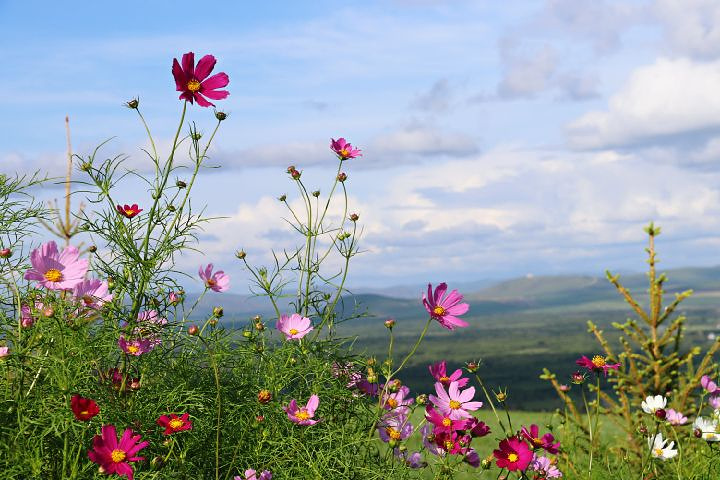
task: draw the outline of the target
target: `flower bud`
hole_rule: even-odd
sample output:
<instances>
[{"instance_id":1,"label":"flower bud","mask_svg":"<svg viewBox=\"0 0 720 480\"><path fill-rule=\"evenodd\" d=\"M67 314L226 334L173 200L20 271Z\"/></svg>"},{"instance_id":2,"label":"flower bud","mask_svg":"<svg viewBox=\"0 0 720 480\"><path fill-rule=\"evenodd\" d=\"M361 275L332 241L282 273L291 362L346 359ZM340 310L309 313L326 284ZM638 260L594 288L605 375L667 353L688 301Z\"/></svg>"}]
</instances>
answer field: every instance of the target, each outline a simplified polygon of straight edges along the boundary
<instances>
[{"instance_id":1,"label":"flower bud","mask_svg":"<svg viewBox=\"0 0 720 480\"><path fill-rule=\"evenodd\" d=\"M264 421L264 419L265 419L263 415L256 415L255 418L256 422L260 423Z\"/></svg>"},{"instance_id":2,"label":"flower bud","mask_svg":"<svg viewBox=\"0 0 720 480\"><path fill-rule=\"evenodd\" d=\"M216 317L212 317L208 320L208 324L212 327L214 327L218 324L218 320Z\"/></svg>"},{"instance_id":3,"label":"flower bud","mask_svg":"<svg viewBox=\"0 0 720 480\"><path fill-rule=\"evenodd\" d=\"M242 334L244 338L250 338L252 336L252 332L245 330Z\"/></svg>"},{"instance_id":4,"label":"flower bud","mask_svg":"<svg viewBox=\"0 0 720 480\"><path fill-rule=\"evenodd\" d=\"M8 248L2 248L4 249L0 249L0 258L6 259L11 257L12 253L12 251Z\"/></svg>"},{"instance_id":5,"label":"flower bud","mask_svg":"<svg viewBox=\"0 0 720 480\"><path fill-rule=\"evenodd\" d=\"M134 98L127 102L125 104L126 107L132 109L138 109L139 105L139 100L138 98Z\"/></svg>"},{"instance_id":6,"label":"flower bud","mask_svg":"<svg viewBox=\"0 0 720 480\"><path fill-rule=\"evenodd\" d=\"M569 391L570 390L570 386L565 384L561 384L559 387L560 391L565 392Z\"/></svg>"},{"instance_id":7,"label":"flower bud","mask_svg":"<svg viewBox=\"0 0 720 480\"><path fill-rule=\"evenodd\" d=\"M175 212L177 208L172 205L168 205L167 208L167 210L171 212Z\"/></svg>"},{"instance_id":8,"label":"flower bud","mask_svg":"<svg viewBox=\"0 0 720 480\"><path fill-rule=\"evenodd\" d=\"M376 383L378 379L377 376L378 375L368 373L367 377L367 381L370 383Z\"/></svg>"},{"instance_id":9,"label":"flower bud","mask_svg":"<svg viewBox=\"0 0 720 480\"><path fill-rule=\"evenodd\" d=\"M191 139L194 141L198 141L202 138L202 134L198 132L195 132L191 133Z\"/></svg>"},{"instance_id":10,"label":"flower bud","mask_svg":"<svg viewBox=\"0 0 720 480\"><path fill-rule=\"evenodd\" d=\"M416 404L421 405L423 405L427 403L428 399L428 395L426 394L419 394L421 395L417 395L415 399Z\"/></svg>"},{"instance_id":11,"label":"flower bud","mask_svg":"<svg viewBox=\"0 0 720 480\"><path fill-rule=\"evenodd\" d=\"M188 329L188 334L192 336L198 335L199 331L199 330L198 326L193 324Z\"/></svg>"},{"instance_id":12,"label":"flower bud","mask_svg":"<svg viewBox=\"0 0 720 480\"><path fill-rule=\"evenodd\" d=\"M486 458L481 461L481 466L483 470L489 470L492 466L492 459L491 459Z\"/></svg>"},{"instance_id":13,"label":"flower bud","mask_svg":"<svg viewBox=\"0 0 720 480\"><path fill-rule=\"evenodd\" d=\"M242 250L238 250L237 252L236 250L235 256L239 259L245 259L247 253Z\"/></svg>"},{"instance_id":14,"label":"flower bud","mask_svg":"<svg viewBox=\"0 0 720 480\"><path fill-rule=\"evenodd\" d=\"M396 322L395 319L391 318L388 319L384 321L384 326L389 329L391 329L395 326Z\"/></svg>"},{"instance_id":15,"label":"flower bud","mask_svg":"<svg viewBox=\"0 0 720 480\"><path fill-rule=\"evenodd\" d=\"M340 172L337 176L337 180L342 183L343 182L347 179L347 175L343 172Z\"/></svg>"},{"instance_id":16,"label":"flower bud","mask_svg":"<svg viewBox=\"0 0 720 480\"><path fill-rule=\"evenodd\" d=\"M402 382L398 379L394 379L389 382L388 387L389 391L393 392L397 392L402 386Z\"/></svg>"},{"instance_id":17,"label":"flower bud","mask_svg":"<svg viewBox=\"0 0 720 480\"><path fill-rule=\"evenodd\" d=\"M642 435L646 435L648 432L646 425L642 424L638 427L638 433Z\"/></svg>"},{"instance_id":18,"label":"flower bud","mask_svg":"<svg viewBox=\"0 0 720 480\"><path fill-rule=\"evenodd\" d=\"M297 363L297 359L294 357L290 357L289 362L291 365L295 365Z\"/></svg>"},{"instance_id":19,"label":"flower bud","mask_svg":"<svg viewBox=\"0 0 720 480\"><path fill-rule=\"evenodd\" d=\"M254 325L255 329L258 331L262 331L265 329L265 325L261 322L256 322Z\"/></svg>"},{"instance_id":20,"label":"flower bud","mask_svg":"<svg viewBox=\"0 0 720 480\"><path fill-rule=\"evenodd\" d=\"M219 318L223 317L224 313L224 311L223 307L219 306L217 306L213 308L213 316Z\"/></svg>"},{"instance_id":21,"label":"flower bud","mask_svg":"<svg viewBox=\"0 0 720 480\"><path fill-rule=\"evenodd\" d=\"M693 435L697 438L701 438L702 436L702 431L698 428L693 431Z\"/></svg>"},{"instance_id":22,"label":"flower bud","mask_svg":"<svg viewBox=\"0 0 720 480\"><path fill-rule=\"evenodd\" d=\"M42 312L44 316L50 318L54 316L55 312L53 308L51 307L45 307Z\"/></svg>"},{"instance_id":23,"label":"flower bud","mask_svg":"<svg viewBox=\"0 0 720 480\"><path fill-rule=\"evenodd\" d=\"M578 371L571 374L570 379L572 383L579 385L584 383L586 378L585 379L585 375L581 372Z\"/></svg>"},{"instance_id":24,"label":"flower bud","mask_svg":"<svg viewBox=\"0 0 720 480\"><path fill-rule=\"evenodd\" d=\"M91 253L95 253L97 251L97 247L94 245L92 245L88 247L88 251Z\"/></svg>"},{"instance_id":25,"label":"flower bud","mask_svg":"<svg viewBox=\"0 0 720 480\"><path fill-rule=\"evenodd\" d=\"M297 169L295 167L294 165L290 165L286 170L287 173L290 174Z\"/></svg>"},{"instance_id":26,"label":"flower bud","mask_svg":"<svg viewBox=\"0 0 720 480\"><path fill-rule=\"evenodd\" d=\"M292 178L296 180L300 179L301 176L301 172L297 171L298 170L294 170L290 173Z\"/></svg>"},{"instance_id":27,"label":"flower bud","mask_svg":"<svg viewBox=\"0 0 720 480\"><path fill-rule=\"evenodd\" d=\"M359 215L355 213L352 213L349 217L350 220L354 222L358 221L359 217Z\"/></svg>"},{"instance_id":28,"label":"flower bud","mask_svg":"<svg viewBox=\"0 0 720 480\"><path fill-rule=\"evenodd\" d=\"M181 180L177 180L176 182L176 186L180 189L183 189L187 187L187 183Z\"/></svg>"},{"instance_id":29,"label":"flower bud","mask_svg":"<svg viewBox=\"0 0 720 480\"><path fill-rule=\"evenodd\" d=\"M87 172L91 170L92 166L93 165L89 162L82 162L80 166L80 169L83 171Z\"/></svg>"},{"instance_id":30,"label":"flower bud","mask_svg":"<svg viewBox=\"0 0 720 480\"><path fill-rule=\"evenodd\" d=\"M476 362L472 361L466 363L466 368L468 372L473 373L477 372L480 366L480 361Z\"/></svg>"},{"instance_id":31,"label":"flower bud","mask_svg":"<svg viewBox=\"0 0 720 480\"><path fill-rule=\"evenodd\" d=\"M312 192L312 196L316 198L319 197L320 193L320 191L318 190Z\"/></svg>"},{"instance_id":32,"label":"flower bud","mask_svg":"<svg viewBox=\"0 0 720 480\"><path fill-rule=\"evenodd\" d=\"M216 119L219 121L223 121L227 118L227 114L224 112L220 111L216 111L215 114Z\"/></svg>"},{"instance_id":33,"label":"flower bud","mask_svg":"<svg viewBox=\"0 0 720 480\"><path fill-rule=\"evenodd\" d=\"M657 409L654 414L656 418L660 420L664 420L665 419L667 414L665 410L661 408L659 409Z\"/></svg>"},{"instance_id":34,"label":"flower bud","mask_svg":"<svg viewBox=\"0 0 720 480\"><path fill-rule=\"evenodd\" d=\"M500 391L500 392L495 393L496 398L498 402L503 403L507 398L507 394L504 392Z\"/></svg>"},{"instance_id":35,"label":"flower bud","mask_svg":"<svg viewBox=\"0 0 720 480\"><path fill-rule=\"evenodd\" d=\"M376 359L373 357L369 357L367 360L366 364L369 366L372 366L376 364Z\"/></svg>"},{"instance_id":36,"label":"flower bud","mask_svg":"<svg viewBox=\"0 0 720 480\"><path fill-rule=\"evenodd\" d=\"M151 464L152 468L157 470L163 467L165 462L164 463L164 458L161 456L157 456L152 459Z\"/></svg>"},{"instance_id":37,"label":"flower bud","mask_svg":"<svg viewBox=\"0 0 720 480\"><path fill-rule=\"evenodd\" d=\"M258 392L257 398L258 402L262 404L266 404L270 402L272 399L272 395L270 391L266 389L263 389Z\"/></svg>"}]
</instances>

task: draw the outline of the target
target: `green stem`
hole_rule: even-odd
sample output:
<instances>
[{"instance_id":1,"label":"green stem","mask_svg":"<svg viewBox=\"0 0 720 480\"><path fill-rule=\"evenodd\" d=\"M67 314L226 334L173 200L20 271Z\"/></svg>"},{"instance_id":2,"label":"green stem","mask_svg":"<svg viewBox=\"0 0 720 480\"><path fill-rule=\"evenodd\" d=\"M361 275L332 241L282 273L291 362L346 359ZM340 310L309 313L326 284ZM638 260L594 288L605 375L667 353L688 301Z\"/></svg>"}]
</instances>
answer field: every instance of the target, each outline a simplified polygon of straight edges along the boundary
<instances>
[{"instance_id":1,"label":"green stem","mask_svg":"<svg viewBox=\"0 0 720 480\"><path fill-rule=\"evenodd\" d=\"M508 433L504 425L500 419L493 402L487 390L483 381L478 374L475 374L475 377L481 387L488 402L489 403L498 423L502 429L507 436Z\"/></svg>"},{"instance_id":2,"label":"green stem","mask_svg":"<svg viewBox=\"0 0 720 480\"><path fill-rule=\"evenodd\" d=\"M581 387L581 391L584 404L588 420L588 425L590 445L589 452L589 459L588 478L590 478L592 469L593 457L593 451L594 439L592 425L592 420L588 403L584 388Z\"/></svg>"}]
</instances>

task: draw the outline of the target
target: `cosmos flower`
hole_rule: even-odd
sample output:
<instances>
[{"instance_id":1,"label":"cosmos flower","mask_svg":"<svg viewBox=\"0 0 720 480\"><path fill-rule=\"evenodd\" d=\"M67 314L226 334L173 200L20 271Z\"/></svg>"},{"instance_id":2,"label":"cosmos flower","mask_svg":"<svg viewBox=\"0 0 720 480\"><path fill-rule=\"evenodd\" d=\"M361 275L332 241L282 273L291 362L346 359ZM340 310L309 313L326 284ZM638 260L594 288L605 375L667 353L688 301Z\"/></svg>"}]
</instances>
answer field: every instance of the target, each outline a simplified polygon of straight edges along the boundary
<instances>
[{"instance_id":1,"label":"cosmos flower","mask_svg":"<svg viewBox=\"0 0 720 480\"><path fill-rule=\"evenodd\" d=\"M444 298L447 288L446 283L440 283L433 292L432 285L428 283L427 295L423 294L423 303L425 308L433 319L437 320L445 329L453 330L456 327L468 327L468 323L456 317L465 313L470 309L468 303L460 303L464 297L454 290Z\"/></svg>"},{"instance_id":2,"label":"cosmos flower","mask_svg":"<svg viewBox=\"0 0 720 480\"><path fill-rule=\"evenodd\" d=\"M475 387L470 387L462 391L459 390L457 382L451 382L447 393L442 384L438 381L435 385L437 396L430 395L429 399L444 415L448 415L451 419L455 420L463 418L471 418L469 411L478 410L484 403L477 401L471 401L474 396L475 391Z\"/></svg>"},{"instance_id":3,"label":"cosmos flower","mask_svg":"<svg viewBox=\"0 0 720 480\"><path fill-rule=\"evenodd\" d=\"M272 476L271 471L265 470L258 475L255 469L247 469L244 473L244 478L240 476L234 476L234 480L271 480Z\"/></svg>"},{"instance_id":4,"label":"cosmos flower","mask_svg":"<svg viewBox=\"0 0 720 480\"><path fill-rule=\"evenodd\" d=\"M71 398L71 410L77 420L84 421L88 421L98 414L100 410L97 404L94 400L77 395L73 395Z\"/></svg>"},{"instance_id":5,"label":"cosmos flower","mask_svg":"<svg viewBox=\"0 0 720 480\"><path fill-rule=\"evenodd\" d=\"M101 431L101 435L96 435L93 439L93 449L88 452L88 456L91 461L99 465L103 473L110 475L115 474L126 477L130 480L134 480L133 471L130 462L135 462L143 460L145 458L136 456L138 452L150 443L146 441L140 442L141 436L136 434L130 429L126 429L122 435L120 441L118 441L115 427L112 425L104 425Z\"/></svg>"},{"instance_id":6,"label":"cosmos flower","mask_svg":"<svg viewBox=\"0 0 720 480\"><path fill-rule=\"evenodd\" d=\"M116 205L116 211L122 216L131 219L138 215L138 214L144 210L138 207L138 204L128 205L127 204L123 205Z\"/></svg>"},{"instance_id":7,"label":"cosmos flower","mask_svg":"<svg viewBox=\"0 0 720 480\"><path fill-rule=\"evenodd\" d=\"M469 381L469 378L462 378L462 369L457 369L452 373L448 377L446 367L446 361L442 361L440 362L429 366L429 370L432 376L438 381L447 387L450 383L454 381L458 383L458 387L462 388L466 386Z\"/></svg>"},{"instance_id":8,"label":"cosmos flower","mask_svg":"<svg viewBox=\"0 0 720 480\"><path fill-rule=\"evenodd\" d=\"M199 276L203 281L206 287L216 292L224 292L228 290L230 285L230 277L222 271L212 272L213 268L213 264L209 264L203 269L202 265L199 269Z\"/></svg>"},{"instance_id":9,"label":"cosmos flower","mask_svg":"<svg viewBox=\"0 0 720 480\"><path fill-rule=\"evenodd\" d=\"M718 423L716 420L700 416L695 419L692 426L696 436L710 442L720 441L720 435L718 432Z\"/></svg>"},{"instance_id":10,"label":"cosmos flower","mask_svg":"<svg viewBox=\"0 0 720 480\"><path fill-rule=\"evenodd\" d=\"M196 102L200 106L204 107L215 106L207 98L214 100L226 99L229 94L228 90L217 90L230 84L228 74L221 72L209 77L216 64L216 58L211 55L204 55L195 66L194 52L187 52L182 57L182 67L177 59L173 59L172 73L176 83L176 90L183 93L178 97L191 103Z\"/></svg>"},{"instance_id":11,"label":"cosmos flower","mask_svg":"<svg viewBox=\"0 0 720 480\"><path fill-rule=\"evenodd\" d=\"M409 388L406 386L401 386L398 391L391 393L387 391L384 395L382 403L384 409L389 410L393 410L407 412L407 406L411 405L415 400L411 398L407 398L409 394Z\"/></svg>"},{"instance_id":12,"label":"cosmos flower","mask_svg":"<svg viewBox=\"0 0 720 480\"><path fill-rule=\"evenodd\" d=\"M619 363L613 364L608 364L606 358L599 355L595 355L591 361L587 356L583 356L575 362L577 365L585 368L596 373L603 372L606 377L609 370L613 369L617 370L620 365Z\"/></svg>"},{"instance_id":13,"label":"cosmos flower","mask_svg":"<svg viewBox=\"0 0 720 480\"><path fill-rule=\"evenodd\" d=\"M665 414L664 409L667 403L667 399L661 395L657 395L655 396L648 396L641 404L642 410L646 413L655 415L658 411L662 410Z\"/></svg>"},{"instance_id":14,"label":"cosmos flower","mask_svg":"<svg viewBox=\"0 0 720 480\"><path fill-rule=\"evenodd\" d=\"M156 421L157 425L165 428L164 435L170 435L181 431L192 430L192 423L189 419L189 413L185 413L181 416L174 414L160 416Z\"/></svg>"},{"instance_id":15,"label":"cosmos flower","mask_svg":"<svg viewBox=\"0 0 720 480\"><path fill-rule=\"evenodd\" d=\"M51 290L62 290L71 289L83 281L88 269L88 259L79 259L79 252L76 247L68 246L59 254L55 241L49 241L31 252L30 259L32 267L25 272L24 279L37 281L44 287Z\"/></svg>"},{"instance_id":16,"label":"cosmos flower","mask_svg":"<svg viewBox=\"0 0 720 480\"><path fill-rule=\"evenodd\" d=\"M511 437L503 440L499 443L499 448L492 452L496 459L496 463L499 468L505 468L509 471L525 470L533 459L533 453L524 441L519 440L515 437Z\"/></svg>"},{"instance_id":17,"label":"cosmos flower","mask_svg":"<svg viewBox=\"0 0 720 480\"><path fill-rule=\"evenodd\" d=\"M5 346L0 346L0 358L3 358L8 356L9 354L9 347Z\"/></svg>"},{"instance_id":18,"label":"cosmos flower","mask_svg":"<svg viewBox=\"0 0 720 480\"><path fill-rule=\"evenodd\" d=\"M102 281L98 279L85 279L73 288L72 296L77 301L81 301L84 307L94 310L99 309L103 304L112 300L113 296L109 291L107 282Z\"/></svg>"},{"instance_id":19,"label":"cosmos flower","mask_svg":"<svg viewBox=\"0 0 720 480\"><path fill-rule=\"evenodd\" d=\"M148 338L138 338L130 340L126 339L124 335L120 335L118 342L118 345L121 350L127 354L135 356L139 356L152 350L157 344L157 340Z\"/></svg>"},{"instance_id":20,"label":"cosmos flower","mask_svg":"<svg viewBox=\"0 0 720 480\"><path fill-rule=\"evenodd\" d=\"M468 421L465 418L459 419L454 419L450 418L449 414L442 414L430 405L426 405L426 414L425 416L428 422L433 425L433 433L437 434L440 433L458 430L465 430Z\"/></svg>"},{"instance_id":21,"label":"cosmos flower","mask_svg":"<svg viewBox=\"0 0 720 480\"><path fill-rule=\"evenodd\" d=\"M688 420L688 418L684 416L681 412L676 411L673 409L666 409L666 421L672 425L677 426L685 424Z\"/></svg>"},{"instance_id":22,"label":"cosmos flower","mask_svg":"<svg viewBox=\"0 0 720 480\"><path fill-rule=\"evenodd\" d=\"M535 449L543 449L549 453L554 454L558 454L560 443L554 443L554 437L551 433L547 433L540 438L538 425L532 424L529 429L524 426L521 429L521 434L530 444Z\"/></svg>"},{"instance_id":23,"label":"cosmos flower","mask_svg":"<svg viewBox=\"0 0 720 480\"><path fill-rule=\"evenodd\" d=\"M535 456L529 465L529 469L536 472L538 477L535 478L545 478L545 479L562 477L562 472L554 464L552 460L547 457L543 456Z\"/></svg>"},{"instance_id":24,"label":"cosmos flower","mask_svg":"<svg viewBox=\"0 0 720 480\"><path fill-rule=\"evenodd\" d=\"M287 407L283 407L283 409L286 413L290 421L299 425L315 425L320 420L314 420L313 417L319 405L319 397L313 393L304 407L299 407L296 400L292 399Z\"/></svg>"},{"instance_id":25,"label":"cosmos flower","mask_svg":"<svg viewBox=\"0 0 720 480\"><path fill-rule=\"evenodd\" d=\"M276 328L285 335L286 340L301 339L311 331L313 330L310 319L306 317L303 317L299 314L295 313L289 316L287 315L282 315L276 324Z\"/></svg>"},{"instance_id":26,"label":"cosmos flower","mask_svg":"<svg viewBox=\"0 0 720 480\"><path fill-rule=\"evenodd\" d=\"M648 443L652 456L659 459L664 460L675 457L678 453L678 449L673 449L674 445L674 441L667 442L667 440L663 440L662 434L658 433L657 435L648 437Z\"/></svg>"},{"instance_id":27,"label":"cosmos flower","mask_svg":"<svg viewBox=\"0 0 720 480\"><path fill-rule=\"evenodd\" d=\"M382 441L386 443L391 442L397 442L407 438L413 433L413 426L406 415L402 413L391 413L385 415L378 423L377 427L379 435Z\"/></svg>"},{"instance_id":28,"label":"cosmos flower","mask_svg":"<svg viewBox=\"0 0 720 480\"><path fill-rule=\"evenodd\" d=\"M338 155L339 160L345 160L355 158L362 155L360 149L355 148L343 138L336 139L338 140L332 139L331 140L330 148Z\"/></svg>"}]
</instances>

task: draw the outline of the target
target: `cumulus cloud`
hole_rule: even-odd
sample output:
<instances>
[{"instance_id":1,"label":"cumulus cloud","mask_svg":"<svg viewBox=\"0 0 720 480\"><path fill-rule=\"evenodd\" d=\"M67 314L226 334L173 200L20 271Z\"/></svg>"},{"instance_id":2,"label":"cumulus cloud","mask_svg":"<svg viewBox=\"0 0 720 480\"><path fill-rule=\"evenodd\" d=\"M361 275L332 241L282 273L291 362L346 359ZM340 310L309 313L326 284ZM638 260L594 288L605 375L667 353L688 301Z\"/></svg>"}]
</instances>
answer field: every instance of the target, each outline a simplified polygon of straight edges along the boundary
<instances>
[{"instance_id":1,"label":"cumulus cloud","mask_svg":"<svg viewBox=\"0 0 720 480\"><path fill-rule=\"evenodd\" d=\"M570 143L577 148L603 148L629 146L666 139L688 133L717 130L720 126L720 70L720 61L700 63L687 59L674 59L660 58L652 64L637 68L619 92L611 97L607 109L588 112L570 123L567 128Z\"/></svg>"},{"instance_id":2,"label":"cumulus cloud","mask_svg":"<svg viewBox=\"0 0 720 480\"><path fill-rule=\"evenodd\" d=\"M664 27L666 47L673 53L681 55L705 59L714 59L720 57L720 3L715 0L658 0L655 4L654 12Z\"/></svg>"},{"instance_id":3,"label":"cumulus cloud","mask_svg":"<svg viewBox=\"0 0 720 480\"><path fill-rule=\"evenodd\" d=\"M497 88L498 95L502 98L532 97L548 88L557 69L557 53L551 46L545 45L536 50L524 51L519 50L515 42L503 41L500 47L504 68L503 76Z\"/></svg>"}]
</instances>

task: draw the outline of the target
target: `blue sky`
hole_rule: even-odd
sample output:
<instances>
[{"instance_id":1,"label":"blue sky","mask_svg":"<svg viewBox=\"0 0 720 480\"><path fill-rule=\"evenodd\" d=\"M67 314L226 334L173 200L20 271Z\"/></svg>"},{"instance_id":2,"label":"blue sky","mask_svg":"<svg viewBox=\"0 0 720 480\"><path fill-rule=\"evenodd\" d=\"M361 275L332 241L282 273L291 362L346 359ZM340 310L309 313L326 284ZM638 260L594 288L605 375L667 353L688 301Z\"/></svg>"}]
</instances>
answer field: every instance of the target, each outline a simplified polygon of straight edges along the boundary
<instances>
[{"instance_id":1,"label":"blue sky","mask_svg":"<svg viewBox=\"0 0 720 480\"><path fill-rule=\"evenodd\" d=\"M63 117L70 115L75 152L82 155L107 138L115 137L103 152L130 154L129 166L145 169L143 127L122 103L137 95L158 142L166 147L181 110L170 71L172 59L188 51L217 56L217 70L229 73L231 97L216 104L230 113L211 152L213 162L224 166L201 177L195 199L210 215L226 217L208 226L200 246L205 255L183 255L181 267L193 272L200 262L213 262L231 273L241 290L246 277L231 253L241 247L262 264L272 249L291 246L277 195L294 191L283 170L291 163L301 168L309 186L327 190L336 165L327 147L330 137L344 136L364 150L364 156L346 164L352 209L361 215L363 252L353 268L349 283L356 287L568 273L601 274L605 268L623 271L644 269L642 227L652 219L665 228L659 244L664 267L720 264L720 189L717 164L720 151L720 4L712 0L611 1L607 0L488 1L236 2L37 2L0 1L0 54L9 68L0 91L1 170L62 172L65 146ZM148 195L139 185L125 184L121 197L146 204ZM211 110L193 107L190 118L208 130L213 120ZM60 191L49 187L38 193L45 198L59 197Z\"/></svg>"}]
</instances>

